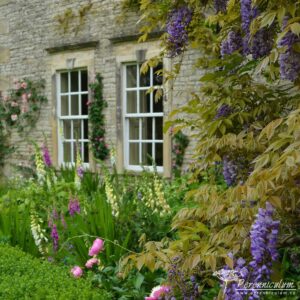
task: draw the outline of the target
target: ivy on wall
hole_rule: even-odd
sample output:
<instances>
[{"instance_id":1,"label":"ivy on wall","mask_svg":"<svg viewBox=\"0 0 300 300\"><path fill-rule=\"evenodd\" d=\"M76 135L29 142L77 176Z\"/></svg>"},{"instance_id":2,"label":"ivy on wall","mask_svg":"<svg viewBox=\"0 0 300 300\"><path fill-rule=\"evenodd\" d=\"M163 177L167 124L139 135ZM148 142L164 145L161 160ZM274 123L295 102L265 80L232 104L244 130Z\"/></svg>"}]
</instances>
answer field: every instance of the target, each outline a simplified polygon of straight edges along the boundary
<instances>
[{"instance_id":1,"label":"ivy on wall","mask_svg":"<svg viewBox=\"0 0 300 300\"><path fill-rule=\"evenodd\" d=\"M89 105L89 121L91 125L91 132L90 137L94 158L102 160L106 159L109 153L109 149L107 144L105 141L105 120L104 116L103 111L107 106L107 102L103 98L103 87L102 78L100 74L96 74L96 78L95 82L89 85L93 93L94 97L93 101Z\"/></svg>"},{"instance_id":2,"label":"ivy on wall","mask_svg":"<svg viewBox=\"0 0 300 300\"><path fill-rule=\"evenodd\" d=\"M183 133L182 131L179 131L174 134L173 138L172 155L172 164L173 172L176 177L179 177L181 174L181 169L183 164L185 151L187 147L189 144L189 140L188 136Z\"/></svg>"},{"instance_id":3,"label":"ivy on wall","mask_svg":"<svg viewBox=\"0 0 300 300\"><path fill-rule=\"evenodd\" d=\"M16 130L20 136L24 137L27 132L35 126L40 114L42 104L47 103L47 98L42 94L45 87L43 80L37 81L33 81L25 78L14 82L14 88L9 91L7 95L0 98L0 137L1 141L0 150L0 165L4 165L5 156L15 150L13 149L15 148L8 143L12 130Z\"/></svg>"}]
</instances>

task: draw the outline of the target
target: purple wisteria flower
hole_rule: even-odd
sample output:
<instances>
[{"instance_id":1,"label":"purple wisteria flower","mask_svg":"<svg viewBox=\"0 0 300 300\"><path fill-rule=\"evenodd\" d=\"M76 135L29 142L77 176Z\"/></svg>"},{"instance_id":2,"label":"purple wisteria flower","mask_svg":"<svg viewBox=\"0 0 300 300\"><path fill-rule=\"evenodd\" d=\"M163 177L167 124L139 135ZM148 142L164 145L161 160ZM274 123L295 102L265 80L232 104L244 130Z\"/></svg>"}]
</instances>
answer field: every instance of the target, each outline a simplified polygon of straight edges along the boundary
<instances>
[{"instance_id":1,"label":"purple wisteria flower","mask_svg":"<svg viewBox=\"0 0 300 300\"><path fill-rule=\"evenodd\" d=\"M261 29L256 32L252 39L250 33L250 26L252 21L259 15L259 11L257 7L252 7L252 0L240 0L241 6L241 10L242 28L244 32L243 45L243 51L244 55L252 54L253 58L256 59L260 58L266 55L271 51L273 44L273 35L271 30L264 28Z\"/></svg>"},{"instance_id":2,"label":"purple wisteria flower","mask_svg":"<svg viewBox=\"0 0 300 300\"><path fill-rule=\"evenodd\" d=\"M221 44L221 54L223 58L225 55L229 55L236 51L241 49L243 46L243 40L241 35L240 34L233 31L230 31L228 34L227 39L223 40Z\"/></svg>"},{"instance_id":3,"label":"purple wisteria flower","mask_svg":"<svg viewBox=\"0 0 300 300\"><path fill-rule=\"evenodd\" d=\"M238 166L231 160L226 156L223 159L223 173L224 179L228 186L231 186L235 184L237 179Z\"/></svg>"},{"instance_id":4,"label":"purple wisteria flower","mask_svg":"<svg viewBox=\"0 0 300 300\"><path fill-rule=\"evenodd\" d=\"M222 105L220 105L222 106L218 108L216 115L214 119L216 120L220 118L229 116L233 111L232 107L228 106L230 105L224 104Z\"/></svg>"},{"instance_id":5,"label":"purple wisteria flower","mask_svg":"<svg viewBox=\"0 0 300 300\"><path fill-rule=\"evenodd\" d=\"M295 51L292 46L300 42L300 38L296 35L290 31L288 31L285 35L280 41L279 43L279 47L286 47L286 51L285 52L280 54L279 59L280 71L280 75L282 79L286 79L291 81L295 81L298 77L300 72L300 53ZM287 18L286 17L283 23L283 30L286 26L287 22Z\"/></svg>"},{"instance_id":6,"label":"purple wisteria flower","mask_svg":"<svg viewBox=\"0 0 300 300\"><path fill-rule=\"evenodd\" d=\"M184 49L188 43L188 37L187 28L192 19L192 11L187 7L184 6L177 9L172 10L169 15L167 21L168 45L168 51L170 57L174 57L182 53Z\"/></svg>"},{"instance_id":7,"label":"purple wisteria flower","mask_svg":"<svg viewBox=\"0 0 300 300\"><path fill-rule=\"evenodd\" d=\"M253 283L257 283L270 280L271 271L273 262L277 260L279 256L278 251L276 247L278 239L280 221L273 221L274 208L268 201L266 204L266 209L260 208L255 221L252 226L250 232L252 260L247 265L243 258L239 258L234 264L234 269L231 271L227 265L223 270L228 270L237 275L238 279L230 280L226 283L226 278L221 278L225 283L223 287L225 294L225 300L233 300L231 299L241 300L245 297L250 300L259 299L259 296L256 290L248 291L248 296L244 294L240 294L238 288L238 281L241 279ZM229 255L233 259L233 255Z\"/></svg>"},{"instance_id":8,"label":"purple wisteria flower","mask_svg":"<svg viewBox=\"0 0 300 300\"><path fill-rule=\"evenodd\" d=\"M58 250L59 242L59 237L57 229L56 224L52 224L51 235L53 246L53 250L56 251Z\"/></svg>"},{"instance_id":9,"label":"purple wisteria flower","mask_svg":"<svg viewBox=\"0 0 300 300\"><path fill-rule=\"evenodd\" d=\"M71 198L70 198L68 206L68 208L70 216L74 216L76 214L74 213L80 214L80 204L78 200L79 199L73 198L75 199Z\"/></svg>"},{"instance_id":10,"label":"purple wisteria flower","mask_svg":"<svg viewBox=\"0 0 300 300\"><path fill-rule=\"evenodd\" d=\"M44 163L47 167L51 167L52 166L52 162L51 157L49 151L49 150L45 144L44 144L42 148L43 158Z\"/></svg>"},{"instance_id":11,"label":"purple wisteria flower","mask_svg":"<svg viewBox=\"0 0 300 300\"><path fill-rule=\"evenodd\" d=\"M224 12L222 13L226 12L228 0L214 0L214 7L217 13L220 12Z\"/></svg>"},{"instance_id":12,"label":"purple wisteria flower","mask_svg":"<svg viewBox=\"0 0 300 300\"><path fill-rule=\"evenodd\" d=\"M266 209L260 208L255 221L251 228L250 234L251 242L251 252L253 260L249 264L253 269L252 273L253 281L256 282L266 279L270 278L272 262L277 260L279 256L276 246L278 238L279 228L280 222L272 220L274 209L268 201L266 204Z\"/></svg>"}]
</instances>

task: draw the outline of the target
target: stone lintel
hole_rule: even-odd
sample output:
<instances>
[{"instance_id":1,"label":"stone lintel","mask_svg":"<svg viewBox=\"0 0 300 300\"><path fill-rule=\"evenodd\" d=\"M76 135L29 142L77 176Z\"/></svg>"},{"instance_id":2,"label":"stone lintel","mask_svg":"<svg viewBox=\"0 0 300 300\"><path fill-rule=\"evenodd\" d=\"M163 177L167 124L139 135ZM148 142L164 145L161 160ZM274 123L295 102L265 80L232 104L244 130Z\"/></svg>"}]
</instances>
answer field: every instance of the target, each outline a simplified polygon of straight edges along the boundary
<instances>
[{"instance_id":1,"label":"stone lintel","mask_svg":"<svg viewBox=\"0 0 300 300\"><path fill-rule=\"evenodd\" d=\"M121 42L137 41L142 34L133 34L133 35L115 36L109 39L110 40L112 44L123 43ZM148 39L156 39L160 37L163 33L162 31L155 31L148 34Z\"/></svg>"},{"instance_id":2,"label":"stone lintel","mask_svg":"<svg viewBox=\"0 0 300 300\"><path fill-rule=\"evenodd\" d=\"M49 53L52 54L61 52L66 51L83 50L96 48L98 46L99 42L100 41L89 41L85 42L81 42L77 43L69 44L58 45L44 49Z\"/></svg>"}]
</instances>

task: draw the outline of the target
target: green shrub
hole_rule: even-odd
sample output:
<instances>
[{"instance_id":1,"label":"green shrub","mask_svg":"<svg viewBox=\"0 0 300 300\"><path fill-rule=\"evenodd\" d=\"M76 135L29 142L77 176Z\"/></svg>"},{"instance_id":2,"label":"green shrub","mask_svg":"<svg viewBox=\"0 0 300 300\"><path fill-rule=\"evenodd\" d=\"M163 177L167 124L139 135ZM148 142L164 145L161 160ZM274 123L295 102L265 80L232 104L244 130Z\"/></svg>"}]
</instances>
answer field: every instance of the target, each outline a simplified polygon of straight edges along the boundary
<instances>
[{"instance_id":1,"label":"green shrub","mask_svg":"<svg viewBox=\"0 0 300 300\"><path fill-rule=\"evenodd\" d=\"M0 299L73 299L111 299L111 296L106 291L98 289L93 289L90 281L83 279L73 279L68 275L69 269L60 266L56 266L32 257L17 249L7 245L0 245Z\"/></svg>"}]
</instances>

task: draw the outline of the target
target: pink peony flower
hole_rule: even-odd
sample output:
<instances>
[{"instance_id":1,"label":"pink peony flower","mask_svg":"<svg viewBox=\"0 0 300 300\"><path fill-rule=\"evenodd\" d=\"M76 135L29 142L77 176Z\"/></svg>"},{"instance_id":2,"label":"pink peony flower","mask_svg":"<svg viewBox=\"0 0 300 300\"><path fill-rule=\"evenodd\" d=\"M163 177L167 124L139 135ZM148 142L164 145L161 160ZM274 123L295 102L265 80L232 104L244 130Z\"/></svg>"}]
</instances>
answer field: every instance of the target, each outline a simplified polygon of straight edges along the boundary
<instances>
[{"instance_id":1,"label":"pink peony flower","mask_svg":"<svg viewBox=\"0 0 300 300\"><path fill-rule=\"evenodd\" d=\"M15 114L13 114L12 116L11 114L11 119L12 121L16 121L18 118L19 117Z\"/></svg>"},{"instance_id":2,"label":"pink peony flower","mask_svg":"<svg viewBox=\"0 0 300 300\"><path fill-rule=\"evenodd\" d=\"M20 88L26 89L27 87L27 83L26 82L22 82L20 86L22 87Z\"/></svg>"},{"instance_id":3,"label":"pink peony flower","mask_svg":"<svg viewBox=\"0 0 300 300\"><path fill-rule=\"evenodd\" d=\"M99 255L98 254L99 252L103 250L104 242L104 241L98 238L96 239L95 239L92 246L89 251L89 256Z\"/></svg>"},{"instance_id":4,"label":"pink peony flower","mask_svg":"<svg viewBox=\"0 0 300 300\"><path fill-rule=\"evenodd\" d=\"M95 258L92 258L88 260L85 265L86 267L86 268L90 269L94 266L93 265L97 264L95 265L99 265L100 262L99 259Z\"/></svg>"},{"instance_id":5,"label":"pink peony flower","mask_svg":"<svg viewBox=\"0 0 300 300\"><path fill-rule=\"evenodd\" d=\"M82 269L78 266L74 266L71 270L72 275L76 278L77 278L81 277L83 273Z\"/></svg>"},{"instance_id":6,"label":"pink peony flower","mask_svg":"<svg viewBox=\"0 0 300 300\"><path fill-rule=\"evenodd\" d=\"M157 300L162 296L170 292L171 289L170 286L166 286L162 285L163 286L157 286L153 288L151 293L150 296L151 297L145 297L145 300Z\"/></svg>"}]
</instances>

